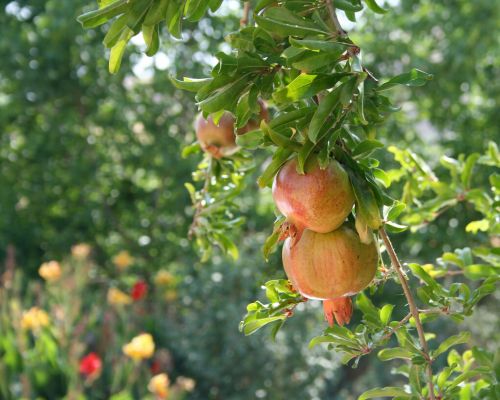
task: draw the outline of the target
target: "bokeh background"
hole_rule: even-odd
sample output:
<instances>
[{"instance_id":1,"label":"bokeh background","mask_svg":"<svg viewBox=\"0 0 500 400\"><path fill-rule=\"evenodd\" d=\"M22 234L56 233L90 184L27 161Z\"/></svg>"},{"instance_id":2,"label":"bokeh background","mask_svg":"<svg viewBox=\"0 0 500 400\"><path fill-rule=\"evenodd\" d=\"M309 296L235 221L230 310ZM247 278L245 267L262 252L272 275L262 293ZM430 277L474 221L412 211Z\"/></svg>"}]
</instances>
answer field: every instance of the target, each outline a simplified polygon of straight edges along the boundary
<instances>
[{"instance_id":1,"label":"bokeh background","mask_svg":"<svg viewBox=\"0 0 500 400\"><path fill-rule=\"evenodd\" d=\"M259 251L274 219L269 192L258 191L255 179L258 169L247 177L247 188L237 201L247 222L236 233L241 255L237 262L216 253L209 261L202 264L187 235L193 212L184 183L192 180L191 173L202 156L181 157L182 148L195 140L192 124L197 111L192 94L173 89L168 76L206 76L214 62L211 53L230 50L222 38L239 25L241 6L238 1L228 0L217 14L194 25L187 25L183 41L165 40L159 53L151 59L141 54L141 39L128 49L120 73L111 76L107 70L107 55L102 45L103 29L83 31L75 17L94 6L90 0L60 0L38 1L0 1L0 399L38 398L51 399L128 399L153 397L147 387L153 374L169 374L171 398L206 399L352 399L368 388L396 382L389 369L370 356L362 360L357 369L341 365L337 356L325 348L307 349L308 340L325 328L320 307L312 302L297 312L273 342L266 331L245 338L237 329L247 303L261 296L260 284L283 275L277 254L266 264ZM367 11L351 35L364 51L364 59L376 77L389 76L416 67L431 73L436 77L424 87L393 92L393 101L403 109L376 133L382 142L411 148L438 168L439 156L482 151L490 140L499 140L500 58L500 9L494 0L398 1L386 2L392 11L383 18ZM417 232L395 235L395 244L404 260L424 263L467 242L463 227L473 216L465 206L455 214ZM474 332L474 343L494 351L499 329L494 297L482 302L476 315L463 323ZM143 332L151 334L155 345L154 355L124 353L122 347ZM62 272L41 278L38 267L54 259ZM385 301L405 305L400 292L389 285L384 293ZM389 168L394 162L390 153L378 152L384 166ZM82 360L91 353L99 360L87 359L89 370L82 370ZM441 322L438 329L443 335L455 328ZM257 154L263 163L268 155Z\"/></svg>"}]
</instances>

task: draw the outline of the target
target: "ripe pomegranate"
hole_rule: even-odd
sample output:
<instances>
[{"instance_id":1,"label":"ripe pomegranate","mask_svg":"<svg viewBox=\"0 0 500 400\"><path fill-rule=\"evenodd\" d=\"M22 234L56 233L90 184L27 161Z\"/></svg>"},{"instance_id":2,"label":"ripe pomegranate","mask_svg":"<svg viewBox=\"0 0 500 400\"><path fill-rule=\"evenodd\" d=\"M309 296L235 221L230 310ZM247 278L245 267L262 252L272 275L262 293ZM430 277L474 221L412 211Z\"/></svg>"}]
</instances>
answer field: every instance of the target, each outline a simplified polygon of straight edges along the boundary
<instances>
[{"instance_id":1,"label":"ripe pomegranate","mask_svg":"<svg viewBox=\"0 0 500 400\"><path fill-rule=\"evenodd\" d=\"M234 118L228 113L224 113L217 126L210 115L207 120L200 114L195 123L195 129L197 138L203 150L211 154L216 158L220 158L231 153L235 149Z\"/></svg>"},{"instance_id":2,"label":"ripe pomegranate","mask_svg":"<svg viewBox=\"0 0 500 400\"><path fill-rule=\"evenodd\" d=\"M325 315L329 321L333 322L333 315L337 316L337 321L341 324L348 321L352 312L352 306L349 299L341 299L359 292L369 285L375 274L378 263L378 252L374 242L368 245L363 244L355 231L346 225L330 233L318 233L305 229L299 241L295 242L291 236L285 240L282 253L282 258L285 271L295 289L301 293L305 298L325 300L324 307Z\"/></svg>"},{"instance_id":3,"label":"ripe pomegranate","mask_svg":"<svg viewBox=\"0 0 500 400\"><path fill-rule=\"evenodd\" d=\"M226 112L220 119L218 124L215 124L211 116L205 119L200 114L195 123L195 129L197 138L203 150L211 154L216 158L220 158L232 154L236 148L235 137L235 120L231 114ZM264 102L259 99L260 110L260 117L251 118L245 126L236 130L236 134L242 135L252 130L259 129L261 119L269 120L269 115L268 110Z\"/></svg>"},{"instance_id":4,"label":"ripe pomegranate","mask_svg":"<svg viewBox=\"0 0 500 400\"><path fill-rule=\"evenodd\" d=\"M294 159L287 162L276 175L272 190L275 203L279 210L296 229L298 239L305 228L319 233L326 233L334 230L341 226L351 211L355 200L353 191L347 174L343 167L336 161L332 160L326 169L321 169L316 158L312 158L306 166L304 175L300 175L296 169L298 160Z\"/></svg>"}]
</instances>

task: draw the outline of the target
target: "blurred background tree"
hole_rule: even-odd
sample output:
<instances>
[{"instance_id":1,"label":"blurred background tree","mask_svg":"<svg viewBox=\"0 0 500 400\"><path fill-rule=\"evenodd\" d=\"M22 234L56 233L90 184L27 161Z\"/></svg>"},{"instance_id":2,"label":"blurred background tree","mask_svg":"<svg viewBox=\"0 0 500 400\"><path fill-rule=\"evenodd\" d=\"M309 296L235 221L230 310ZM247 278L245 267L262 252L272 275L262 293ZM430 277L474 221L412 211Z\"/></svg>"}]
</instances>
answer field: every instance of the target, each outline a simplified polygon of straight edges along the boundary
<instances>
[{"instance_id":1,"label":"blurred background tree","mask_svg":"<svg viewBox=\"0 0 500 400\"><path fill-rule=\"evenodd\" d=\"M259 250L267 233L272 209L269 193L258 193L251 178L239 202L247 222L239 232L240 260L235 263L217 255L202 265L186 235L193 214L185 187L198 160L197 156L181 158L181 149L195 140L192 125L196 112L193 97L172 87L167 74L203 76L208 73L214 51L227 49L222 36L239 26L240 2L228 0L216 17L188 27L183 41L164 40L160 53L149 59L139 53L141 42L128 49L120 73L110 76L101 42L105 30L83 31L74 19L91 4L85 0L67 2L52 0L36 3L21 0L3 2L0 17L0 189L0 258L6 259L9 244L15 249L16 266L23 271L25 282L39 279L36 272L41 262L65 257L76 242L90 243L102 279L129 285L137 276L151 283L156 272L162 268L179 277L180 283L166 305L153 304L143 329L152 332L158 342L172 353L176 374L190 376L198 383L189 398L197 399L302 398L352 398L370 386L386 384L391 379L387 370L370 368L370 359L363 360L357 370L340 366L336 356L320 349L307 350L307 340L321 329L320 313L298 314L272 344L264 334L245 339L236 328L247 301L260 293L258 285L275 276L281 264L277 255L264 265ZM499 37L493 33L500 19L496 2L463 0L439 2L423 0L417 2L391 1L391 16L380 18L369 12L353 37L366 51L365 58L376 77L399 73L411 65L435 74L435 80L417 90L399 90L396 102L404 108L378 134L386 144L411 144L437 166L440 154L455 155L485 148L486 141L498 139L499 117L495 109L499 97ZM464 226L473 212L464 207L458 217L412 234L399 235L396 241L403 259L424 262L465 242ZM126 249L136 260L125 277L113 266L112 257ZM492 302L485 302L473 323L499 326ZM494 348L492 332L481 332L474 338L478 344ZM404 300L388 291L385 300L396 303ZM103 293L88 294L102 303ZM54 399L59 393L38 392ZM478 234L478 242L488 239Z\"/></svg>"}]
</instances>

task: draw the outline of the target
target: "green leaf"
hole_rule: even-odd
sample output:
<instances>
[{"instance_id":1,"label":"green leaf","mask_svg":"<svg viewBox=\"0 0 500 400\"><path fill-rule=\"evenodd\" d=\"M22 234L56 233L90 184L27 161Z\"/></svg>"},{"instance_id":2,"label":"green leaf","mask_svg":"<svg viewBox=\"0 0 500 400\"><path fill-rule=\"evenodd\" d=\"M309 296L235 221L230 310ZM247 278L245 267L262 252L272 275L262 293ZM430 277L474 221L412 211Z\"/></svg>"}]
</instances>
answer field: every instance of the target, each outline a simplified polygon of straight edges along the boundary
<instances>
[{"instance_id":1,"label":"green leaf","mask_svg":"<svg viewBox=\"0 0 500 400\"><path fill-rule=\"evenodd\" d=\"M364 86L365 84L364 79L359 82L358 89L359 94L358 95L356 105L357 105L356 109L358 117L362 125L368 125L368 121L366 120L364 108L365 96ZM359 75L363 78L366 77L366 74L362 75Z\"/></svg>"},{"instance_id":2,"label":"green leaf","mask_svg":"<svg viewBox=\"0 0 500 400\"><path fill-rule=\"evenodd\" d=\"M450 367L447 367L443 369L443 371L438 375L437 382L439 387L441 388L445 386L445 384L450 376L454 371L454 368Z\"/></svg>"},{"instance_id":3,"label":"green leaf","mask_svg":"<svg viewBox=\"0 0 500 400\"><path fill-rule=\"evenodd\" d=\"M443 341L435 351L431 352L431 357L435 358L447 351L450 348L459 344L465 343L469 341L471 335L470 332L462 332L462 333L455 335L449 337Z\"/></svg>"},{"instance_id":4,"label":"green leaf","mask_svg":"<svg viewBox=\"0 0 500 400\"><path fill-rule=\"evenodd\" d=\"M378 325L380 324L379 310L373 304L369 298L362 292L357 296L356 305L363 313L366 320L375 324Z\"/></svg>"},{"instance_id":5,"label":"green leaf","mask_svg":"<svg viewBox=\"0 0 500 400\"><path fill-rule=\"evenodd\" d=\"M209 78L197 79L184 77L182 81L177 79L173 77L170 77L170 80L176 88L192 92L197 92L203 87L209 83L213 81L213 79Z\"/></svg>"},{"instance_id":6,"label":"green leaf","mask_svg":"<svg viewBox=\"0 0 500 400\"><path fill-rule=\"evenodd\" d=\"M255 149L260 146L263 142L264 136L264 132L258 128L257 130L253 130L236 136L236 144L241 147L249 149Z\"/></svg>"},{"instance_id":7,"label":"green leaf","mask_svg":"<svg viewBox=\"0 0 500 400\"><path fill-rule=\"evenodd\" d=\"M400 347L396 347L398 348L388 348L380 350L377 355L380 360L382 361L386 361L399 358L401 359L405 359L410 360L414 355L414 353L413 353L407 349Z\"/></svg>"},{"instance_id":8,"label":"green leaf","mask_svg":"<svg viewBox=\"0 0 500 400\"><path fill-rule=\"evenodd\" d=\"M157 25L153 26L149 26L143 25L142 30L144 39L147 46L146 51L146 55L150 56L150 57L154 55L158 51L160 43L159 34L159 26Z\"/></svg>"},{"instance_id":9,"label":"green leaf","mask_svg":"<svg viewBox=\"0 0 500 400\"><path fill-rule=\"evenodd\" d=\"M328 40L306 39L298 39L290 38L289 41L292 46L298 48L327 53L335 57L343 53L350 45L349 43L336 42Z\"/></svg>"},{"instance_id":10,"label":"green leaf","mask_svg":"<svg viewBox=\"0 0 500 400\"><path fill-rule=\"evenodd\" d=\"M379 313L379 317L381 321L384 325L386 325L390 322L394 305L390 304L386 304L380 309Z\"/></svg>"},{"instance_id":11,"label":"green leaf","mask_svg":"<svg viewBox=\"0 0 500 400\"><path fill-rule=\"evenodd\" d=\"M199 107L206 113L214 113L223 110L233 111L235 108L239 99L247 89L250 84L248 80L249 78L249 74L239 76L231 82L210 95L209 97L203 100L198 103Z\"/></svg>"},{"instance_id":12,"label":"green leaf","mask_svg":"<svg viewBox=\"0 0 500 400\"><path fill-rule=\"evenodd\" d=\"M303 107L299 109L284 113L279 115L275 117L270 121L269 126L274 129L285 126L292 125L303 119L308 119L311 114L316 110L316 107L310 106L312 107Z\"/></svg>"},{"instance_id":13,"label":"green leaf","mask_svg":"<svg viewBox=\"0 0 500 400\"><path fill-rule=\"evenodd\" d=\"M406 204L396 201L388 210L386 214L385 219L389 221L393 221L405 210L406 206Z\"/></svg>"},{"instance_id":14,"label":"green leaf","mask_svg":"<svg viewBox=\"0 0 500 400\"><path fill-rule=\"evenodd\" d=\"M487 351L474 346L472 349L472 353L477 362L482 366L484 366L493 369L494 367L494 355L491 353Z\"/></svg>"},{"instance_id":15,"label":"green leaf","mask_svg":"<svg viewBox=\"0 0 500 400\"><path fill-rule=\"evenodd\" d=\"M465 227L466 232L470 232L475 234L479 231L486 232L489 230L490 226L490 222L486 219L481 219L483 220L473 221L467 224L466 229Z\"/></svg>"},{"instance_id":16,"label":"green leaf","mask_svg":"<svg viewBox=\"0 0 500 400\"><path fill-rule=\"evenodd\" d=\"M302 99L311 97L321 91L334 86L339 80L345 76L349 75L349 73L337 73L326 75L311 75L302 73L284 88L276 91L273 95L273 99L278 103L296 102Z\"/></svg>"},{"instance_id":17,"label":"green leaf","mask_svg":"<svg viewBox=\"0 0 500 400\"><path fill-rule=\"evenodd\" d=\"M369 228L367 223L364 217L364 214L359 211L359 208L356 204L355 221L355 227L361 242L361 243L369 245L373 242L373 231Z\"/></svg>"},{"instance_id":18,"label":"green leaf","mask_svg":"<svg viewBox=\"0 0 500 400\"><path fill-rule=\"evenodd\" d=\"M317 72L322 72L326 69L332 69L339 62L339 57L334 58L327 53L320 53L307 51L303 51L295 60L289 60L288 66L289 64L294 68L304 73L309 73L313 74Z\"/></svg>"},{"instance_id":19,"label":"green leaf","mask_svg":"<svg viewBox=\"0 0 500 400\"><path fill-rule=\"evenodd\" d=\"M316 337L311 340L309 344L309 349L321 343L331 343L339 346L343 346L343 348L351 349L359 351L360 344L353 333L349 329L336 325L326 329L324 335Z\"/></svg>"},{"instance_id":20,"label":"green leaf","mask_svg":"<svg viewBox=\"0 0 500 400\"><path fill-rule=\"evenodd\" d=\"M347 0L335 0L335 7L344 11L351 12L358 12L362 10L363 8L361 4L356 2L357 3Z\"/></svg>"},{"instance_id":21,"label":"green leaf","mask_svg":"<svg viewBox=\"0 0 500 400\"><path fill-rule=\"evenodd\" d=\"M436 294L441 293L443 293L443 289L441 285L424 270L419 264L413 263L409 263L408 266L414 275L418 277L435 291Z\"/></svg>"},{"instance_id":22,"label":"green leaf","mask_svg":"<svg viewBox=\"0 0 500 400\"><path fill-rule=\"evenodd\" d=\"M170 0L168 6L165 19L169 33L174 37L181 40L182 34L181 30L182 20L183 4L181 4L177 1Z\"/></svg>"},{"instance_id":23,"label":"green leaf","mask_svg":"<svg viewBox=\"0 0 500 400\"><path fill-rule=\"evenodd\" d=\"M482 264L470 264L464 268L464 274L468 279L475 280L483 279L485 278L498 276L500 272L500 268L488 265Z\"/></svg>"},{"instance_id":24,"label":"green leaf","mask_svg":"<svg viewBox=\"0 0 500 400\"><path fill-rule=\"evenodd\" d=\"M252 334L254 333L261 328L266 325L273 322L286 319L286 316L282 315L283 316L276 316L264 318L256 319L243 324L243 330L242 328L243 333L247 336Z\"/></svg>"},{"instance_id":25,"label":"green leaf","mask_svg":"<svg viewBox=\"0 0 500 400\"><path fill-rule=\"evenodd\" d=\"M144 25L153 27L160 23L165 17L168 8L169 0L155 0L149 9L144 19L143 24Z\"/></svg>"},{"instance_id":26,"label":"green leaf","mask_svg":"<svg viewBox=\"0 0 500 400\"><path fill-rule=\"evenodd\" d=\"M463 382L469 379L474 378L475 378L485 372L478 368L463 373L457 376L452 382L447 385L446 390L447 392L461 384ZM497 399L495 398L491 398L495 400Z\"/></svg>"},{"instance_id":27,"label":"green leaf","mask_svg":"<svg viewBox=\"0 0 500 400\"><path fill-rule=\"evenodd\" d=\"M255 15L255 19L258 25L268 31L280 35L284 37L289 36L295 36L302 37L310 35L325 34L329 33L317 28L319 27L311 21L305 20L284 7L272 7L267 9L263 15Z\"/></svg>"},{"instance_id":28,"label":"green leaf","mask_svg":"<svg viewBox=\"0 0 500 400\"><path fill-rule=\"evenodd\" d=\"M385 224L385 226L389 232L394 233L400 233L406 231L408 228L408 226L406 225L397 224L397 223L391 221L387 221Z\"/></svg>"},{"instance_id":29,"label":"green leaf","mask_svg":"<svg viewBox=\"0 0 500 400\"><path fill-rule=\"evenodd\" d=\"M116 73L119 70L126 45L135 33L127 27L125 27L122 32L117 42L113 47L110 53L109 66L109 72L112 74Z\"/></svg>"},{"instance_id":30,"label":"green leaf","mask_svg":"<svg viewBox=\"0 0 500 400\"><path fill-rule=\"evenodd\" d=\"M237 260L239 257L239 253L238 249L236 245L230 238L223 234L214 233L213 236L225 253L229 255L234 259L232 260Z\"/></svg>"},{"instance_id":31,"label":"green leaf","mask_svg":"<svg viewBox=\"0 0 500 400\"><path fill-rule=\"evenodd\" d=\"M384 9L377 4L376 0L364 0L367 5L369 9L376 13L383 14L384 14L388 11Z\"/></svg>"},{"instance_id":32,"label":"green leaf","mask_svg":"<svg viewBox=\"0 0 500 400\"><path fill-rule=\"evenodd\" d=\"M103 40L103 44L108 48L112 48L117 42L122 34L123 30L126 26L126 21L127 17L126 15L122 15L113 22L110 27Z\"/></svg>"},{"instance_id":33,"label":"green leaf","mask_svg":"<svg viewBox=\"0 0 500 400\"><path fill-rule=\"evenodd\" d=\"M473 169L477 161L479 160L480 156L478 153L473 153L468 156L465 162L461 176L461 180L463 185L466 190L470 187L472 174Z\"/></svg>"},{"instance_id":34,"label":"green leaf","mask_svg":"<svg viewBox=\"0 0 500 400\"><path fill-rule=\"evenodd\" d=\"M144 0L140 2L136 1L137 2L129 2L129 8L126 14L127 16L127 21L126 23L130 30L137 34L140 30L140 27L144 18L154 0Z\"/></svg>"},{"instance_id":35,"label":"green leaf","mask_svg":"<svg viewBox=\"0 0 500 400\"><path fill-rule=\"evenodd\" d=\"M299 151L301 147L299 143L286 136L279 133L272 129L266 122L267 121L262 120L261 125L261 129L271 140L276 146L283 148L289 149L295 151Z\"/></svg>"},{"instance_id":36,"label":"green leaf","mask_svg":"<svg viewBox=\"0 0 500 400\"><path fill-rule=\"evenodd\" d=\"M404 389L397 387L387 387L383 388L375 388L363 393L362 395L358 397L358 400L363 400L375 398L380 397L393 397L397 396L404 399L410 399L411 397Z\"/></svg>"},{"instance_id":37,"label":"green leaf","mask_svg":"<svg viewBox=\"0 0 500 400\"><path fill-rule=\"evenodd\" d=\"M265 260L268 261L269 255L276 249L279 239L281 232L281 228L286 219L284 216L279 216L275 221L272 234L267 238L262 249Z\"/></svg>"},{"instance_id":38,"label":"green leaf","mask_svg":"<svg viewBox=\"0 0 500 400\"><path fill-rule=\"evenodd\" d=\"M373 168L372 171L374 176L376 180L382 184L386 188L390 186L392 181L388 174L384 171L380 169L376 168Z\"/></svg>"},{"instance_id":39,"label":"green leaf","mask_svg":"<svg viewBox=\"0 0 500 400\"><path fill-rule=\"evenodd\" d=\"M128 7L128 0L118 0L106 6L96 10L80 15L76 20L81 23L84 28L93 28L103 24L114 17L119 15L127 11Z\"/></svg>"},{"instance_id":40,"label":"green leaf","mask_svg":"<svg viewBox=\"0 0 500 400\"><path fill-rule=\"evenodd\" d=\"M339 86L323 98L312 118L309 127L308 136L311 141L316 144L318 139L319 134L321 130L327 122L330 116L338 106L340 98L340 88L343 86Z\"/></svg>"},{"instance_id":41,"label":"green leaf","mask_svg":"<svg viewBox=\"0 0 500 400\"><path fill-rule=\"evenodd\" d=\"M221 7L223 0L209 0L209 5L210 11L214 12L218 10Z\"/></svg>"},{"instance_id":42,"label":"green leaf","mask_svg":"<svg viewBox=\"0 0 500 400\"><path fill-rule=\"evenodd\" d=\"M268 6L275 3L277 1L273 0L259 0L259 1L255 7L255 13L258 13L264 9Z\"/></svg>"},{"instance_id":43,"label":"green leaf","mask_svg":"<svg viewBox=\"0 0 500 400\"><path fill-rule=\"evenodd\" d=\"M202 18L208 9L210 4L208 0L187 0L184 9L184 13L187 19L191 21L197 21Z\"/></svg>"},{"instance_id":44,"label":"green leaf","mask_svg":"<svg viewBox=\"0 0 500 400\"><path fill-rule=\"evenodd\" d=\"M349 167L348 171L351 182L359 209L357 208L362 215L367 225L372 229L377 229L381 226L382 222L380 215L379 207L373 191L366 181L360 177L353 171Z\"/></svg>"},{"instance_id":45,"label":"green leaf","mask_svg":"<svg viewBox=\"0 0 500 400\"><path fill-rule=\"evenodd\" d=\"M433 76L432 75L418 69L412 69L410 72L399 75L391 79L387 82L383 84L376 89L379 92L387 90L393 88L394 86L401 85L412 87L423 86L427 81L432 80Z\"/></svg>"},{"instance_id":46,"label":"green leaf","mask_svg":"<svg viewBox=\"0 0 500 400\"><path fill-rule=\"evenodd\" d=\"M356 145L352 152L352 156L356 158L363 157L365 157L369 155L374 151L379 148L383 148L384 144L376 140L370 139L368 139L363 141Z\"/></svg>"},{"instance_id":47,"label":"green leaf","mask_svg":"<svg viewBox=\"0 0 500 400\"><path fill-rule=\"evenodd\" d=\"M279 170L282 166L288 159L292 153L292 151L288 149L279 148L273 156L271 163L270 163L262 174L258 179L258 184L261 188L266 187L271 185L275 175Z\"/></svg>"}]
</instances>

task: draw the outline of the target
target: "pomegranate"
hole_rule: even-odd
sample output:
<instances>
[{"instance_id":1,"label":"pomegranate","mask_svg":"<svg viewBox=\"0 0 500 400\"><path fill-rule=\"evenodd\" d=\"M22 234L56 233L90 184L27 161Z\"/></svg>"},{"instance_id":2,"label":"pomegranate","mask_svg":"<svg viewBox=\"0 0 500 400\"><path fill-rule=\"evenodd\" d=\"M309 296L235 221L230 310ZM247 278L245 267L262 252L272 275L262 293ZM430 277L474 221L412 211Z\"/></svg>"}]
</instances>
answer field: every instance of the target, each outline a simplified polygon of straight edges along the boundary
<instances>
[{"instance_id":1,"label":"pomegranate","mask_svg":"<svg viewBox=\"0 0 500 400\"><path fill-rule=\"evenodd\" d=\"M282 258L285 271L295 289L307 298L325 300L324 307L325 315L330 323L334 315L341 324L348 321L352 312L352 306L349 299L339 299L359 292L369 285L375 274L378 263L378 252L374 241L368 245L361 243L360 239L356 232L346 225L344 225L338 229L329 233L318 233L305 229L299 241L294 241L293 237L289 237L285 240L282 253Z\"/></svg>"},{"instance_id":2,"label":"pomegranate","mask_svg":"<svg viewBox=\"0 0 500 400\"><path fill-rule=\"evenodd\" d=\"M203 150L211 154L216 158L220 158L231 153L236 148L234 130L234 118L228 113L224 113L216 126L213 120L209 115L208 119L204 119L202 115L198 117L195 123L196 136Z\"/></svg>"},{"instance_id":3,"label":"pomegranate","mask_svg":"<svg viewBox=\"0 0 500 400\"><path fill-rule=\"evenodd\" d=\"M213 119L209 115L208 119L204 119L202 115L199 115L195 123L195 129L197 138L203 150L211 154L216 158L220 158L232 154L236 148L235 137L235 120L231 114L226 112L220 119L218 124L214 123ZM259 129L261 119L269 120L269 115L268 110L264 102L259 99L260 111L260 117L251 118L245 126L236 130L237 135L242 135L252 130Z\"/></svg>"},{"instance_id":4,"label":"pomegranate","mask_svg":"<svg viewBox=\"0 0 500 400\"><path fill-rule=\"evenodd\" d=\"M296 169L298 160L294 159L287 162L276 175L272 190L275 203L280 212L286 217L288 222L294 225L299 238L303 230L307 229L320 233L326 233L334 230L341 226L351 211L355 200L352 188L347 174L343 167L336 161L332 160L326 169L321 169L316 158L312 158L306 166L304 175L300 175Z\"/></svg>"}]
</instances>

